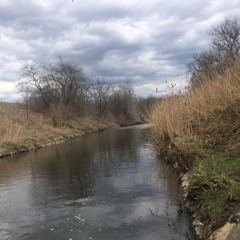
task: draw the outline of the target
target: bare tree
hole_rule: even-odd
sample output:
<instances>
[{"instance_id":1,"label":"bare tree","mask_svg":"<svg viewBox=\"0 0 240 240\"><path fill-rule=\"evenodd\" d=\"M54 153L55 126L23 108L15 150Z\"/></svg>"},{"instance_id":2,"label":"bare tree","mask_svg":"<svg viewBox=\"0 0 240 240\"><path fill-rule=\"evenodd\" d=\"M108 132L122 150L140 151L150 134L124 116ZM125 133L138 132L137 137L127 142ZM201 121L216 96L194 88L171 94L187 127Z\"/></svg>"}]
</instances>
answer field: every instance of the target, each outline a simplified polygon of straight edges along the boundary
<instances>
[{"instance_id":1,"label":"bare tree","mask_svg":"<svg viewBox=\"0 0 240 240\"><path fill-rule=\"evenodd\" d=\"M42 65L32 64L25 65L22 70L22 79L19 85L19 89L24 99L26 106L26 110L27 118L29 114L28 110L30 105L34 109L42 113L46 116L50 116L55 126L62 125L64 121L74 117L84 117L86 113L92 115L94 109L99 120L100 119L107 117L109 113L113 113L123 124L135 123L139 118L137 107L137 100L134 93L133 88L128 79L127 79L126 83L113 90L110 86L105 83L104 79L99 78L92 80L86 77L81 68L72 64L66 63L60 57L58 62L55 64Z\"/></svg>"},{"instance_id":2,"label":"bare tree","mask_svg":"<svg viewBox=\"0 0 240 240\"><path fill-rule=\"evenodd\" d=\"M25 96L29 93L28 89L31 89L31 93L28 97L38 110L46 111L47 110L51 116L54 123L54 125L58 125L58 119L62 121L62 118L67 117L68 106L70 105L75 108L80 108L84 107L78 104L84 102L89 86L88 79L80 68L71 64L63 62L61 58L59 62L53 65L44 65L28 64L23 67L21 76L22 80L20 84L22 92Z\"/></svg>"},{"instance_id":3,"label":"bare tree","mask_svg":"<svg viewBox=\"0 0 240 240\"><path fill-rule=\"evenodd\" d=\"M86 91L87 80L88 80L81 69L78 67L68 63L63 62L61 58L60 57L60 61L55 66L49 65L48 69L49 75L48 73L48 78L53 82L57 89L58 89L61 103L65 106L69 105L70 103L74 104L77 98L82 94L85 89Z\"/></svg>"},{"instance_id":4,"label":"bare tree","mask_svg":"<svg viewBox=\"0 0 240 240\"><path fill-rule=\"evenodd\" d=\"M32 91L32 88L29 86L22 83L18 83L17 86L17 88L24 101L25 106L26 114L27 119L29 119L29 108Z\"/></svg>"},{"instance_id":5,"label":"bare tree","mask_svg":"<svg viewBox=\"0 0 240 240\"><path fill-rule=\"evenodd\" d=\"M200 53L195 53L193 56L193 60L187 65L188 73L192 74L191 83L192 87L196 86L203 80L202 76L207 76L210 80L215 73L223 74L229 67L234 61L239 60L240 54L240 20L235 17L233 18L226 18L222 23L217 26L212 27L212 29L207 33L212 37L211 41L209 45L209 49Z\"/></svg>"},{"instance_id":6,"label":"bare tree","mask_svg":"<svg viewBox=\"0 0 240 240\"><path fill-rule=\"evenodd\" d=\"M137 105L139 107L137 107L141 121L146 121L149 116L150 113L154 105L158 103L163 99L159 98L156 98L152 96L150 96L146 98L138 98Z\"/></svg>"},{"instance_id":7,"label":"bare tree","mask_svg":"<svg viewBox=\"0 0 240 240\"><path fill-rule=\"evenodd\" d=\"M93 80L91 89L90 90L90 94L93 99L94 102L97 109L98 114L97 114L100 119L101 119L106 116L107 112L107 110L111 96L111 90L110 86L106 84L104 79L97 78L96 80Z\"/></svg>"},{"instance_id":8,"label":"bare tree","mask_svg":"<svg viewBox=\"0 0 240 240\"><path fill-rule=\"evenodd\" d=\"M45 70L43 66L34 64L26 64L22 69L22 76L21 74L22 79L21 83L22 87L22 89L27 89L27 86L33 89L33 91L37 97L41 98L42 102L44 103L46 107L49 107L53 99L53 87L48 78L47 77L47 73L43 70Z\"/></svg>"},{"instance_id":9,"label":"bare tree","mask_svg":"<svg viewBox=\"0 0 240 240\"><path fill-rule=\"evenodd\" d=\"M210 48L214 51L219 62L221 61L225 61L226 58L229 57L235 60L239 58L240 44L239 38L240 36L240 22L238 18L234 17L235 18L226 18L224 22L221 24L212 28L209 32L209 35L212 36L212 40L210 44Z\"/></svg>"},{"instance_id":10,"label":"bare tree","mask_svg":"<svg viewBox=\"0 0 240 240\"><path fill-rule=\"evenodd\" d=\"M138 117L137 104L137 100L134 93L132 86L128 78L126 82L124 85L120 85L118 88L114 90L112 97L112 108L113 112L117 118L125 118L127 122L128 121L134 122L138 121L139 115Z\"/></svg>"}]
</instances>

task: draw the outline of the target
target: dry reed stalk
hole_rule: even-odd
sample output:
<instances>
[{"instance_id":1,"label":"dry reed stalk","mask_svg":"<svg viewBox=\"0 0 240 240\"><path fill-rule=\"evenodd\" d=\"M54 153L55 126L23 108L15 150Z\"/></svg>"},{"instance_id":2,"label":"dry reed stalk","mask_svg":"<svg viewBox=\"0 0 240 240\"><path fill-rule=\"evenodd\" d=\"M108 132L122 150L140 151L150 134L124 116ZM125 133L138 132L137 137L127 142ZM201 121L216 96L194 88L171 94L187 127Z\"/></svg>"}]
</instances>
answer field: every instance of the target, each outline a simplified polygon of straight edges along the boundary
<instances>
[{"instance_id":1,"label":"dry reed stalk","mask_svg":"<svg viewBox=\"0 0 240 240\"><path fill-rule=\"evenodd\" d=\"M240 114L240 109L237 107L240 100L240 65L236 64L223 76L216 75L214 79L205 79L199 87L188 92L182 95L181 94L165 98L152 110L149 120L153 124L152 133L153 139L154 139L158 148L161 149L166 140L166 136L174 142L174 139L181 138L189 139L194 138L196 126L200 125L204 122L208 121L211 127L211 122L217 121L227 109L235 105L236 114Z\"/></svg>"},{"instance_id":2,"label":"dry reed stalk","mask_svg":"<svg viewBox=\"0 0 240 240\"><path fill-rule=\"evenodd\" d=\"M1 103L0 108L1 119L0 124L0 130L1 128L0 135L0 143L8 142L15 143L21 142L20 141L22 136L23 130L22 132L25 123L24 120L24 116L21 111L16 110L16 106L13 105L15 104Z\"/></svg>"},{"instance_id":3,"label":"dry reed stalk","mask_svg":"<svg viewBox=\"0 0 240 240\"><path fill-rule=\"evenodd\" d=\"M0 141L1 142L7 142L16 143L20 142L22 134L22 131L23 127L17 123L12 123L14 122L10 121L9 120L8 125L5 126L4 133Z\"/></svg>"}]
</instances>

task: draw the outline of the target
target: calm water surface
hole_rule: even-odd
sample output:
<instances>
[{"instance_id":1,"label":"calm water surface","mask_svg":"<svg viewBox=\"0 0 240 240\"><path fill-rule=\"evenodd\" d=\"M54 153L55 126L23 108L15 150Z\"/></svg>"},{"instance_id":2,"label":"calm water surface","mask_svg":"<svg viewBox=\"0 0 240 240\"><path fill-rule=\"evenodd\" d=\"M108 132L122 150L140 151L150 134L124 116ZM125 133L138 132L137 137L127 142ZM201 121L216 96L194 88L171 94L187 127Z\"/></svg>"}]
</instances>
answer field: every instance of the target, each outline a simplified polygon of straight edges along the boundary
<instances>
[{"instance_id":1,"label":"calm water surface","mask_svg":"<svg viewBox=\"0 0 240 240\"><path fill-rule=\"evenodd\" d=\"M147 124L132 127L117 129L82 137L27 153L4 159L0 159L0 240L8 239L17 240L27 239L42 240L54 239L59 240L94 239L100 240L131 239L162 240L187 239L188 223L186 217L179 209L180 194L176 176L163 161L157 161L155 156L149 145Z\"/></svg>"}]
</instances>

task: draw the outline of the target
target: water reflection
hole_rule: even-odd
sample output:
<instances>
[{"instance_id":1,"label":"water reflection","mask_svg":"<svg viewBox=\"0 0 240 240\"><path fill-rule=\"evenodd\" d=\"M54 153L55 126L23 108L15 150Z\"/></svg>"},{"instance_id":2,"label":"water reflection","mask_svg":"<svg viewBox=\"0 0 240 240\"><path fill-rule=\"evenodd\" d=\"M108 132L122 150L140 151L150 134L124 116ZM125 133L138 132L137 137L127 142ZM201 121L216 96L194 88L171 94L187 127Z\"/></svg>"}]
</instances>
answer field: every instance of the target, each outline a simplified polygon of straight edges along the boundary
<instances>
[{"instance_id":1,"label":"water reflection","mask_svg":"<svg viewBox=\"0 0 240 240\"><path fill-rule=\"evenodd\" d=\"M167 165L160 161L156 161L153 153L148 145L149 141L146 137L148 129L144 125L135 127L113 130L76 139L36 151L0 160L0 239L112 239L186 239L187 223L185 216L178 214L179 206L179 190L176 183L176 178Z\"/></svg>"}]
</instances>

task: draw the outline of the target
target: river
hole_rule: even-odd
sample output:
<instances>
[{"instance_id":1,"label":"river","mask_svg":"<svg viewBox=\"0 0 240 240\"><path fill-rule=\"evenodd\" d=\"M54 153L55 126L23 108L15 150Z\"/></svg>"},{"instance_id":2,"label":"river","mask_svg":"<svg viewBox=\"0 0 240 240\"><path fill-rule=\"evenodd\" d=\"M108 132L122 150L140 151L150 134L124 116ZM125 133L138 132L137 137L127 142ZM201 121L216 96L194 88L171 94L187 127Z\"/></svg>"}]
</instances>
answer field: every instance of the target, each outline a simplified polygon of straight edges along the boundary
<instances>
[{"instance_id":1,"label":"river","mask_svg":"<svg viewBox=\"0 0 240 240\"><path fill-rule=\"evenodd\" d=\"M79 239L114 240L138 240L142 239L149 240L159 239L164 240L186 240L190 234L188 221L186 215L181 211L180 204L181 195L176 176L165 162L157 159L150 145L148 124L116 129L77 138L23 154L16 155L8 158L0 159L0 240L32 240L75 240Z\"/></svg>"}]
</instances>

